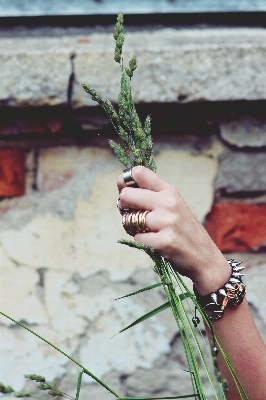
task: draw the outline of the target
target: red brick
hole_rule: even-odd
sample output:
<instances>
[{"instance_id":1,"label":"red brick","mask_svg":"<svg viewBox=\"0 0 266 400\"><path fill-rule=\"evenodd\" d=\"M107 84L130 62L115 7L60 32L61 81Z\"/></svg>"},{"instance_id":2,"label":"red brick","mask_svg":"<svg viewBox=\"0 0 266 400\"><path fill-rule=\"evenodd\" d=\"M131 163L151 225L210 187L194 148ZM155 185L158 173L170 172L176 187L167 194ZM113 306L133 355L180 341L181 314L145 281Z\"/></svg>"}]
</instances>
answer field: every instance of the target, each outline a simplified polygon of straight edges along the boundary
<instances>
[{"instance_id":1,"label":"red brick","mask_svg":"<svg viewBox=\"0 0 266 400\"><path fill-rule=\"evenodd\" d=\"M25 152L20 149L0 149L0 197L9 197L22 196L25 191Z\"/></svg>"},{"instance_id":2,"label":"red brick","mask_svg":"<svg viewBox=\"0 0 266 400\"><path fill-rule=\"evenodd\" d=\"M266 247L266 204L257 205L253 204L215 204L207 218L205 226L207 231L221 251L226 252L245 252L251 250L258 250L259 248Z\"/></svg>"}]
</instances>

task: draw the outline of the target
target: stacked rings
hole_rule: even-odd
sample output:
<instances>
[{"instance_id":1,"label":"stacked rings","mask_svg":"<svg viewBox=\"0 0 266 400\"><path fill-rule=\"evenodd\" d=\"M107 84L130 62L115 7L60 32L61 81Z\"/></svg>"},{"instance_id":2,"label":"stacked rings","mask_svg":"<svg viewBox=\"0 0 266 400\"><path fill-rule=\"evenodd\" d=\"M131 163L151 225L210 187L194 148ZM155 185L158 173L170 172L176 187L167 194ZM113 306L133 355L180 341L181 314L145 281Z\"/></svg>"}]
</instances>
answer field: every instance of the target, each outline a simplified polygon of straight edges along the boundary
<instances>
[{"instance_id":1,"label":"stacked rings","mask_svg":"<svg viewBox=\"0 0 266 400\"><path fill-rule=\"evenodd\" d=\"M137 211L125 212L122 217L122 223L125 230L129 235L134 236L138 233L145 233L150 232L150 230L147 225L146 222L146 215L151 211L145 210L139 210Z\"/></svg>"}]
</instances>

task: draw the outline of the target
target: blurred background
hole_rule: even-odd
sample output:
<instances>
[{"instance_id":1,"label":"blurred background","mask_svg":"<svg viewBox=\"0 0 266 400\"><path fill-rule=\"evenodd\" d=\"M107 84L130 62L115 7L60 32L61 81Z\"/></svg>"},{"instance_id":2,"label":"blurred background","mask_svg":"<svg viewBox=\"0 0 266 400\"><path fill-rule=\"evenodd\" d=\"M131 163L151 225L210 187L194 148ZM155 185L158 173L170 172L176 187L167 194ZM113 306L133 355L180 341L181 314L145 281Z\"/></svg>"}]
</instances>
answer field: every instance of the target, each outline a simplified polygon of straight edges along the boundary
<instances>
[{"instance_id":1,"label":"blurred background","mask_svg":"<svg viewBox=\"0 0 266 400\"><path fill-rule=\"evenodd\" d=\"M116 178L123 169L108 146L108 139L115 139L115 133L106 115L81 88L80 83L87 83L116 105L120 87L120 69L113 59L115 43L112 35L117 13L121 10L125 13L124 46L123 51L125 65L133 54L137 56L138 67L132 80L133 95L141 120L151 114L155 156L159 175L175 186L226 257L242 261L246 269L247 296L258 328L266 340L266 95L266 1L227 0L214 2L210 0L45 0L0 0L0 241L0 297L1 311L20 321L65 351L102 379L121 395L135 397L191 394L190 375L181 368L187 368L180 335L169 310L111 339L114 334L142 315L165 302L164 293L158 289L115 302L111 300L156 282L157 278L150 260L142 253L118 244L117 239L126 238L116 206L117 193ZM6 318L0 317L0 381L16 390L32 389L23 376L28 373L40 374L74 397L79 368L47 345ZM84 376L81 397L100 400L113 398L101 386ZM206 382L206 395L211 399L210 390Z\"/></svg>"}]
</instances>

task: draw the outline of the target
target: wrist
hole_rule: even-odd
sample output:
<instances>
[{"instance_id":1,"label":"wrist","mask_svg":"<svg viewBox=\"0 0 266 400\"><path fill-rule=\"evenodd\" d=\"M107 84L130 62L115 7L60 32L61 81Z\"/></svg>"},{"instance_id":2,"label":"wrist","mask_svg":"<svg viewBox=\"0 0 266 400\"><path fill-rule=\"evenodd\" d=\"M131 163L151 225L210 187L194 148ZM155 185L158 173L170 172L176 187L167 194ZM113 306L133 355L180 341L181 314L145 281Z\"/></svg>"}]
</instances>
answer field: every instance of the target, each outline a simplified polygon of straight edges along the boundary
<instances>
[{"instance_id":1,"label":"wrist","mask_svg":"<svg viewBox=\"0 0 266 400\"><path fill-rule=\"evenodd\" d=\"M201 307L210 319L217 320L221 318L227 305L231 308L235 308L243 302L246 292L246 287L242 279L243 274L242 271L245 267L240 266L241 262L236 262L232 259L227 261L231 269L231 274L227 282L226 282L219 289L207 294L203 295L199 293L194 284L194 292L197 300Z\"/></svg>"},{"instance_id":2,"label":"wrist","mask_svg":"<svg viewBox=\"0 0 266 400\"><path fill-rule=\"evenodd\" d=\"M204 296L208 294L216 291L224 285L229 279L231 275L232 271L230 266L227 261L221 253L222 258L214 262L212 261L208 267L202 268L201 273L197 274L192 280L195 287L200 296Z\"/></svg>"}]
</instances>

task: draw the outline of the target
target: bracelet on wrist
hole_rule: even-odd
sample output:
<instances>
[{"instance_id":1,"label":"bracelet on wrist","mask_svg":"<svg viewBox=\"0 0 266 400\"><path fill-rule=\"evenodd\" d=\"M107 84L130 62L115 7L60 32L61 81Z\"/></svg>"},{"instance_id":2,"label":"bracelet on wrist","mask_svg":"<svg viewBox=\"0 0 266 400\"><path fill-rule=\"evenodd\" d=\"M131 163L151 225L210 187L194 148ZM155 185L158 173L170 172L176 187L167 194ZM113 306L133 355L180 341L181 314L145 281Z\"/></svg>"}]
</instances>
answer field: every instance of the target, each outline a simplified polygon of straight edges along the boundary
<instances>
[{"instance_id":1,"label":"bracelet on wrist","mask_svg":"<svg viewBox=\"0 0 266 400\"><path fill-rule=\"evenodd\" d=\"M224 315L224 311L227 306L231 308L235 308L243 302L246 292L246 286L241 278L244 274L240 272L245 268L240 266L241 262L236 262L232 259L227 261L232 269L231 275L228 281L219 289L215 292L202 296L199 294L195 286L193 287L196 298L198 302L202 308L211 320L216 320L220 319Z\"/></svg>"}]
</instances>

